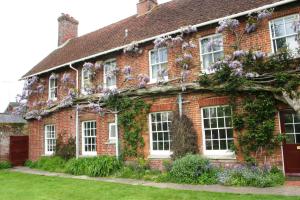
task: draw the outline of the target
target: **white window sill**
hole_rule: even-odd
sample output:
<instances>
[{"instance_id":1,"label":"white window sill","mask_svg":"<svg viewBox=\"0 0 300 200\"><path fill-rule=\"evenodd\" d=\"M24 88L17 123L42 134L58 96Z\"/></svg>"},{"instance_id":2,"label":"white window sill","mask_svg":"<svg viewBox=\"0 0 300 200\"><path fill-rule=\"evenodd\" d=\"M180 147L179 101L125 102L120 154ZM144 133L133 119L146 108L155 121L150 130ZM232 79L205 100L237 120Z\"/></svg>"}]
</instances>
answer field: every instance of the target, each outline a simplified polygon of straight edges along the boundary
<instances>
[{"instance_id":1,"label":"white window sill","mask_svg":"<svg viewBox=\"0 0 300 200\"><path fill-rule=\"evenodd\" d=\"M93 153L84 153L79 157L93 157L97 156L97 152Z\"/></svg>"},{"instance_id":2,"label":"white window sill","mask_svg":"<svg viewBox=\"0 0 300 200\"><path fill-rule=\"evenodd\" d=\"M171 157L171 155L150 155L149 154L148 159L170 159Z\"/></svg>"},{"instance_id":3,"label":"white window sill","mask_svg":"<svg viewBox=\"0 0 300 200\"><path fill-rule=\"evenodd\" d=\"M230 154L232 155L203 155L204 157L212 160L236 160L236 155L234 154Z\"/></svg>"},{"instance_id":4,"label":"white window sill","mask_svg":"<svg viewBox=\"0 0 300 200\"><path fill-rule=\"evenodd\" d=\"M43 155L41 156L48 157L54 156L54 152L52 153L46 153Z\"/></svg>"}]
</instances>

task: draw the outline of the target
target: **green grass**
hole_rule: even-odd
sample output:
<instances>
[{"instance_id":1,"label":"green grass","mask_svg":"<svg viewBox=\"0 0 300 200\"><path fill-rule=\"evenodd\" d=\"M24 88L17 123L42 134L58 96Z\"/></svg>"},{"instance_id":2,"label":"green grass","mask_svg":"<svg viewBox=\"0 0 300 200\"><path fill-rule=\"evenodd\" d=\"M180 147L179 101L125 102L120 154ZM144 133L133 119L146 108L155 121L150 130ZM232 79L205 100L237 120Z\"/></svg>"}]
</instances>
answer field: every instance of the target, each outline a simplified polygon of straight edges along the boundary
<instances>
[{"instance_id":1,"label":"green grass","mask_svg":"<svg viewBox=\"0 0 300 200\"><path fill-rule=\"evenodd\" d=\"M79 180L54 177L49 177L17 173L13 173L5 171L0 171L0 199L5 200L82 200L86 199L91 200L98 200L102 199L115 200L164 200L168 199L173 200L191 200L195 199L206 200L257 200L261 199L266 200L289 199L293 200L300 199L300 197L261 196L257 195L242 195L219 193L198 192L190 191L185 191L166 189L159 189L150 187L123 185L124 184L105 183L94 181Z\"/></svg>"}]
</instances>

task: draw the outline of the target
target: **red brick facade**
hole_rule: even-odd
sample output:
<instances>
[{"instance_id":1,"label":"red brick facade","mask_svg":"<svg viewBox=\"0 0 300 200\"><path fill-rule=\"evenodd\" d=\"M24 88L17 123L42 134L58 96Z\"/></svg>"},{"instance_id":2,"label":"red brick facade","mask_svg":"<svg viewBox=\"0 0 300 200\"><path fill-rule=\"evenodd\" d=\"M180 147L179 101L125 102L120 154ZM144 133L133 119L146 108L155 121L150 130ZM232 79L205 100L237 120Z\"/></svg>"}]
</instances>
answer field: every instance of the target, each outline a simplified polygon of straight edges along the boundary
<instances>
[{"instance_id":1,"label":"red brick facade","mask_svg":"<svg viewBox=\"0 0 300 200\"><path fill-rule=\"evenodd\" d=\"M40 120L33 120L29 121L30 144L30 153L29 158L34 161L44 154L44 126L50 124L55 124L57 134L63 133L68 137L70 136L75 137L75 108L68 108L52 114ZM199 153L203 154L202 118L201 115L201 108L211 106L227 105L229 101L228 97L210 93L201 93L197 94L183 94L183 112L192 119L196 131L198 135ZM99 60L104 61L112 58L116 59L117 65L121 69L128 65L132 66L134 76L141 74L149 74L149 51L153 49L153 43L147 43L140 46L143 50L141 55L134 57L127 55L120 51L95 59L90 60L90 62L95 62ZM115 145L108 142L108 123L115 120L113 115L100 116L95 114L80 112L79 119L80 123L80 137L82 134L81 127L82 121L96 120L97 126L97 153L100 155L104 154L115 155ZM272 52L269 24L266 19L262 24L258 31L247 36L242 44L244 50L253 49L261 50L268 53ZM194 33L191 37L186 39L191 39L198 47L192 50L194 67L189 80L196 80L201 69L201 65L199 49L199 39L210 34L214 34L216 25L210 25L200 29L197 33ZM168 95L144 99L151 104L151 112L174 111L178 110L177 95ZM152 158L150 154L150 141L148 127L143 134L145 142L144 153L144 157L150 159L151 166L157 168L162 169L162 162L163 158ZM177 77L180 73L180 68L175 66L175 59L180 47L176 48L170 48L168 51L168 57L169 79ZM300 6L287 6L277 9L274 14L273 18L294 14L300 12ZM131 85L137 85L137 80L132 80L126 83L124 81L124 75L120 72L117 77L117 88L125 88ZM282 166L282 160L281 149L277 149L273 157L269 158L268 162ZM214 163L225 163L225 165L230 165L242 161L242 156L238 154L236 159L228 160L215 160ZM72 78L76 81L76 75L75 71L68 68L56 71L60 78L66 70L71 74ZM94 83L96 85L103 83L103 71L101 70L96 75ZM63 90L60 81L58 81L59 90L58 99L60 101L67 92ZM229 35L224 35L224 44L232 44L233 38ZM49 73L39 77L45 81L45 88L48 88L48 83ZM280 132L278 116L276 118L276 133ZM73 65L81 71L83 62ZM48 98L48 90L43 97L38 97L46 101ZM34 95L30 100L31 105L38 98ZM81 73L79 73L79 85L81 85ZM225 47L225 53L232 50ZM265 161L263 156L260 158ZM152 85L147 86L152 88Z\"/></svg>"}]
</instances>

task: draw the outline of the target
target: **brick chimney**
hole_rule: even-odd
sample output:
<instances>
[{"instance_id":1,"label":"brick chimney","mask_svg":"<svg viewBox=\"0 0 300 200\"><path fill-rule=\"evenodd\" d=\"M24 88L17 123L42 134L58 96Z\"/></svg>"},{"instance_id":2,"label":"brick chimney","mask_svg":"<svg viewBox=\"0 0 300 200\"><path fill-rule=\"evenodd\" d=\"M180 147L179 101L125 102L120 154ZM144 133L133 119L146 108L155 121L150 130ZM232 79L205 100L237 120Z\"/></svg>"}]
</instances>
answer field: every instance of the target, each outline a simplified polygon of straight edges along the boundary
<instances>
[{"instance_id":1,"label":"brick chimney","mask_svg":"<svg viewBox=\"0 0 300 200\"><path fill-rule=\"evenodd\" d=\"M62 45L63 44L68 40L74 38L78 36L78 26L79 22L75 19L69 15L67 14L62 13L62 14L58 19L58 46Z\"/></svg>"},{"instance_id":2,"label":"brick chimney","mask_svg":"<svg viewBox=\"0 0 300 200\"><path fill-rule=\"evenodd\" d=\"M158 3L157 0L139 0L139 3L137 5L137 12L138 16L144 15L145 14L150 11L155 7L159 4Z\"/></svg>"}]
</instances>

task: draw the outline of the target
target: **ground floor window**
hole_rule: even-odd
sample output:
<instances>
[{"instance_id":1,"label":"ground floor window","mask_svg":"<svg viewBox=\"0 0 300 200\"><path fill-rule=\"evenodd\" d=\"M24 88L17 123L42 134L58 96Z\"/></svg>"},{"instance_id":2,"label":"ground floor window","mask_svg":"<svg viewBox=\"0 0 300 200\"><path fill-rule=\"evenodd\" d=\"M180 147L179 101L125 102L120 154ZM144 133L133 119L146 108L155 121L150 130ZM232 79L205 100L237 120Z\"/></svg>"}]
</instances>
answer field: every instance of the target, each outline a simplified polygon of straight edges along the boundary
<instances>
[{"instance_id":1,"label":"ground floor window","mask_svg":"<svg viewBox=\"0 0 300 200\"><path fill-rule=\"evenodd\" d=\"M151 148L151 154L156 155L170 155L170 145L171 141L170 134L170 129L172 113L170 112L159 112L155 113L151 113L150 116L150 128Z\"/></svg>"},{"instance_id":2,"label":"ground floor window","mask_svg":"<svg viewBox=\"0 0 300 200\"><path fill-rule=\"evenodd\" d=\"M45 155L50 155L54 154L55 150L56 142L56 135L55 126L53 125L46 125L45 128Z\"/></svg>"},{"instance_id":3,"label":"ground floor window","mask_svg":"<svg viewBox=\"0 0 300 200\"><path fill-rule=\"evenodd\" d=\"M86 122L82 122L82 154L85 155L97 155L97 148L96 129L96 121L84 121Z\"/></svg>"},{"instance_id":4,"label":"ground floor window","mask_svg":"<svg viewBox=\"0 0 300 200\"><path fill-rule=\"evenodd\" d=\"M230 149L234 142L233 135L232 116L232 112L230 106L216 106L214 107L210 107L202 108L202 125L204 140L204 153L207 155L229 155L234 153Z\"/></svg>"}]
</instances>

